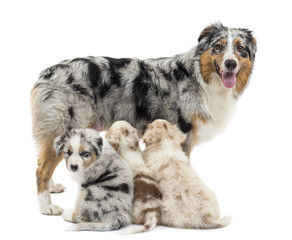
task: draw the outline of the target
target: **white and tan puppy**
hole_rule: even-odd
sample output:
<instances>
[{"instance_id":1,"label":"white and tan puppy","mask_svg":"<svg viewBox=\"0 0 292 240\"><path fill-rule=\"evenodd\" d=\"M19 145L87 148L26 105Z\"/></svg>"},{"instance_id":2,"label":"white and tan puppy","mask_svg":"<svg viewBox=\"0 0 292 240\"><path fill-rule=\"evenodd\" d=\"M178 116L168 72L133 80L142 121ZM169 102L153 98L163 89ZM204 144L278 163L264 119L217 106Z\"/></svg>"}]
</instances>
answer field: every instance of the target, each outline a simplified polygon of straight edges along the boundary
<instances>
[{"instance_id":1,"label":"white and tan puppy","mask_svg":"<svg viewBox=\"0 0 292 240\"><path fill-rule=\"evenodd\" d=\"M224 227L230 223L230 217L226 217L220 218L219 207L215 196L211 190L202 182L194 170L190 167L188 158L182 150L181 144L185 139L185 135L175 126L164 120L156 120L148 126L143 138L146 147L144 153L144 160L148 168L153 171L156 180L162 193L161 220L161 225L180 228L184 228L207 229Z\"/></svg>"},{"instance_id":2,"label":"white and tan puppy","mask_svg":"<svg viewBox=\"0 0 292 240\"><path fill-rule=\"evenodd\" d=\"M124 234L138 233L148 231L154 228L160 222L160 209L162 196L157 183L154 179L150 170L146 167L143 159L143 155L139 147L139 140L137 130L126 121L116 121L109 129L105 137L117 152L130 166L134 175L134 194L133 217L133 224L143 224L143 226L138 226L134 228L126 230Z\"/></svg>"},{"instance_id":3,"label":"white and tan puppy","mask_svg":"<svg viewBox=\"0 0 292 240\"><path fill-rule=\"evenodd\" d=\"M63 214L64 219L71 222L77 223L75 230L114 230L125 226L131 224L131 218L133 195L133 176L130 168L118 155L108 142L100 137L98 132L92 129L79 129L71 131L64 135L57 137L54 142L54 146L57 154L63 153L66 163L67 169L75 173L80 189L74 212Z\"/></svg>"}]
</instances>

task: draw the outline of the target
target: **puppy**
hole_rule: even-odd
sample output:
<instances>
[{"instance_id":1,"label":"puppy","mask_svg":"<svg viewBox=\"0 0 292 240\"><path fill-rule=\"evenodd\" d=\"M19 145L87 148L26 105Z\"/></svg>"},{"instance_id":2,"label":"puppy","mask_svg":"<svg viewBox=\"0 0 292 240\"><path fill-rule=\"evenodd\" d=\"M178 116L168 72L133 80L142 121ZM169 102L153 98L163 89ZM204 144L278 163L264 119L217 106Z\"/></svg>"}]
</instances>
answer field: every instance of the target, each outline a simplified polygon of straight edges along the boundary
<instances>
[{"instance_id":1,"label":"puppy","mask_svg":"<svg viewBox=\"0 0 292 240\"><path fill-rule=\"evenodd\" d=\"M131 167L134 177L134 192L133 217L133 224L144 224L143 226L139 226L124 232L124 234L127 234L143 232L151 230L159 223L160 217L160 209L162 196L157 183L154 179L150 170L145 165L141 151L139 147L139 140L137 130L125 121L116 121L109 129L106 135L108 141L118 153Z\"/></svg>"},{"instance_id":2,"label":"puppy","mask_svg":"<svg viewBox=\"0 0 292 240\"><path fill-rule=\"evenodd\" d=\"M158 183L163 196L161 204L161 225L180 228L210 229L224 227L230 223L230 217L224 217L220 219L218 203L215 196L211 190L206 187L197 175L195 171L190 167L188 158L182 150L181 144L185 139L185 135L175 126L164 120L156 120L148 126L143 138L143 140L146 145L144 156L144 160L148 168L153 171L155 178Z\"/></svg>"},{"instance_id":3,"label":"puppy","mask_svg":"<svg viewBox=\"0 0 292 240\"><path fill-rule=\"evenodd\" d=\"M80 189L75 208L74 213L63 213L64 219L70 222L78 223L76 230L114 230L125 226L131 224L131 216L133 196L133 178L132 173L128 165L120 158L112 147L107 142L100 137L98 132L92 129L76 130L72 130L64 135L57 137L54 141L54 145L57 155L63 154L66 161L66 165L67 169L75 173L80 185Z\"/></svg>"}]
</instances>

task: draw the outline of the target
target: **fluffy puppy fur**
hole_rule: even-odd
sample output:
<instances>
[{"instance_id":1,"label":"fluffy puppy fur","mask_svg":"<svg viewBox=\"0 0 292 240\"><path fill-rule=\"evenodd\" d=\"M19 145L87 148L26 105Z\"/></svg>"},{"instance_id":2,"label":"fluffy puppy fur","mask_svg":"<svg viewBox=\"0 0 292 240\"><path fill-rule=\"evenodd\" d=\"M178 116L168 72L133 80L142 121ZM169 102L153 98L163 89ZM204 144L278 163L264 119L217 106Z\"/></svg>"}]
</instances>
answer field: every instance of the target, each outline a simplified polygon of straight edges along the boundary
<instances>
[{"instance_id":1,"label":"fluffy puppy fur","mask_svg":"<svg viewBox=\"0 0 292 240\"><path fill-rule=\"evenodd\" d=\"M159 187L162 193L161 220L161 224L167 226L181 228L186 228L207 229L224 227L230 223L230 217L224 217L220 219L218 203L215 196L211 190L206 187L189 164L188 158L182 150L181 144L185 139L185 135L177 129L177 127L164 120L157 120L148 126L143 138L144 143L146 144L144 159L147 167L153 171L155 178L159 184Z\"/></svg>"},{"instance_id":2,"label":"fluffy puppy fur","mask_svg":"<svg viewBox=\"0 0 292 240\"><path fill-rule=\"evenodd\" d=\"M118 153L130 166L133 172L134 178L134 194L133 213L132 215L134 224L143 224L143 226L138 226L134 228L126 230L123 234L129 234L143 232L151 230L159 223L160 217L160 209L162 196L157 183L154 179L150 170L145 165L142 153L139 147L139 140L137 130L126 121L116 121L109 129L106 134L106 138L108 141Z\"/></svg>"},{"instance_id":3,"label":"fluffy puppy fur","mask_svg":"<svg viewBox=\"0 0 292 240\"><path fill-rule=\"evenodd\" d=\"M114 230L125 226L131 224L131 217L133 194L133 178L132 173L128 165L119 157L115 151L107 141L102 139L97 131L90 129L80 130L73 130L64 135L57 137L54 142L54 146L58 156L63 152L68 170L74 172L78 181L80 189L75 208L73 213L64 212L64 219L71 222L78 223L75 230Z\"/></svg>"}]
</instances>

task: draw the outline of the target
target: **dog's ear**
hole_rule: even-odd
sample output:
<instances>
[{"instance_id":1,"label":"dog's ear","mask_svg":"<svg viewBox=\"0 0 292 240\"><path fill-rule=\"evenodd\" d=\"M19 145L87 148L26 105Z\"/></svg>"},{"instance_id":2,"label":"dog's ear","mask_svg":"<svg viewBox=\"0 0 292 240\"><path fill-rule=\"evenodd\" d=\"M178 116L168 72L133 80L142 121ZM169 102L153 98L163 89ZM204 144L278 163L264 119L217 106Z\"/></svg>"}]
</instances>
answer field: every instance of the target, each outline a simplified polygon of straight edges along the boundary
<instances>
[{"instance_id":1,"label":"dog's ear","mask_svg":"<svg viewBox=\"0 0 292 240\"><path fill-rule=\"evenodd\" d=\"M173 139L179 143L183 143L184 142L186 138L186 134L185 134L175 125L173 125L168 127L168 133L169 137Z\"/></svg>"},{"instance_id":2,"label":"dog's ear","mask_svg":"<svg viewBox=\"0 0 292 240\"><path fill-rule=\"evenodd\" d=\"M120 150L119 149L120 144L120 140L118 136L112 133L108 132L107 131L106 138L109 143L115 150L116 151Z\"/></svg>"},{"instance_id":3,"label":"dog's ear","mask_svg":"<svg viewBox=\"0 0 292 240\"><path fill-rule=\"evenodd\" d=\"M103 144L103 140L101 136L100 138L99 132L93 129L86 129L86 131L85 132L88 139L94 150L97 155L101 155L102 151Z\"/></svg>"},{"instance_id":4,"label":"dog's ear","mask_svg":"<svg viewBox=\"0 0 292 240\"><path fill-rule=\"evenodd\" d=\"M209 37L212 31L213 27L212 25L207 27L201 32L201 33L198 39L198 43L199 42L203 39Z\"/></svg>"},{"instance_id":5,"label":"dog's ear","mask_svg":"<svg viewBox=\"0 0 292 240\"><path fill-rule=\"evenodd\" d=\"M98 135L93 137L93 138L90 139L91 144L93 147L95 152L98 156L101 155L102 151L103 143L103 141L102 137L99 136L99 133Z\"/></svg>"},{"instance_id":6,"label":"dog's ear","mask_svg":"<svg viewBox=\"0 0 292 240\"><path fill-rule=\"evenodd\" d=\"M54 148L56 152L56 155L59 156L63 150L66 142L67 140L67 135L65 134L63 135L61 135L55 138L53 144Z\"/></svg>"},{"instance_id":7,"label":"dog's ear","mask_svg":"<svg viewBox=\"0 0 292 240\"><path fill-rule=\"evenodd\" d=\"M256 40L253 35L251 31L247 29L239 28L239 31L241 31L243 36L245 37L247 48L246 50L248 51L249 57L252 62L255 60L255 55L257 51L257 45Z\"/></svg>"},{"instance_id":8,"label":"dog's ear","mask_svg":"<svg viewBox=\"0 0 292 240\"><path fill-rule=\"evenodd\" d=\"M219 31L224 28L224 27L221 22L216 22L216 23L209 26L204 29L201 33L198 39L198 42L201 42L201 40L205 39L211 36L215 31Z\"/></svg>"},{"instance_id":9,"label":"dog's ear","mask_svg":"<svg viewBox=\"0 0 292 240\"><path fill-rule=\"evenodd\" d=\"M97 155L101 155L103 146L103 141L102 137L97 137L99 138L95 138L93 142L94 149Z\"/></svg>"},{"instance_id":10,"label":"dog's ear","mask_svg":"<svg viewBox=\"0 0 292 240\"><path fill-rule=\"evenodd\" d=\"M151 144L156 144L160 143L162 139L163 133L161 130L162 129L154 128L150 130L147 130L143 136L142 141L143 139L143 141L146 145Z\"/></svg>"},{"instance_id":11,"label":"dog's ear","mask_svg":"<svg viewBox=\"0 0 292 240\"><path fill-rule=\"evenodd\" d=\"M125 132L125 134L126 138L125 136L128 145L130 149L135 150L138 148L139 144L139 139L138 134L136 129L129 129L131 130L126 129Z\"/></svg>"},{"instance_id":12,"label":"dog's ear","mask_svg":"<svg viewBox=\"0 0 292 240\"><path fill-rule=\"evenodd\" d=\"M148 144L150 144L154 142L155 134L154 135L153 131L146 130L146 131L143 136L142 139L144 144L145 142L146 146Z\"/></svg>"},{"instance_id":13,"label":"dog's ear","mask_svg":"<svg viewBox=\"0 0 292 240\"><path fill-rule=\"evenodd\" d=\"M251 61L254 61L255 59L255 55L257 51L257 42L255 38L253 37L252 36L250 47L251 45L252 53L250 57Z\"/></svg>"}]
</instances>

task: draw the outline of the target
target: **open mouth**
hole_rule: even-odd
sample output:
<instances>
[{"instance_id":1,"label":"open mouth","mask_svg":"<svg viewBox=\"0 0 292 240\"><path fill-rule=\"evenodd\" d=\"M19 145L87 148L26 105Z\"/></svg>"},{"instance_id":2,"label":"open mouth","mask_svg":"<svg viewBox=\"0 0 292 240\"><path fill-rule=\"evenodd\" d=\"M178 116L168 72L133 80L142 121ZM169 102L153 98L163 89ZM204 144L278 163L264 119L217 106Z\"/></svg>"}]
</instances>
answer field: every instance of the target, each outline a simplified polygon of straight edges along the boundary
<instances>
[{"instance_id":1,"label":"open mouth","mask_svg":"<svg viewBox=\"0 0 292 240\"><path fill-rule=\"evenodd\" d=\"M233 72L226 72L222 71L218 64L217 64L215 60L214 61L214 65L218 74L220 77L222 81L222 82L226 88L230 88L234 87L234 86L236 83L236 78L238 74L239 73Z\"/></svg>"}]
</instances>

